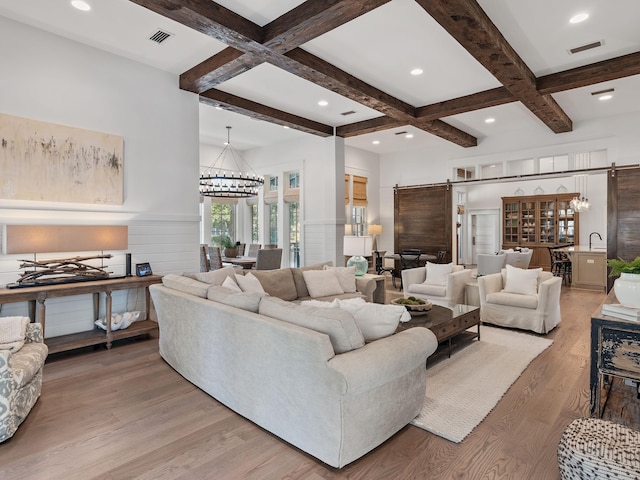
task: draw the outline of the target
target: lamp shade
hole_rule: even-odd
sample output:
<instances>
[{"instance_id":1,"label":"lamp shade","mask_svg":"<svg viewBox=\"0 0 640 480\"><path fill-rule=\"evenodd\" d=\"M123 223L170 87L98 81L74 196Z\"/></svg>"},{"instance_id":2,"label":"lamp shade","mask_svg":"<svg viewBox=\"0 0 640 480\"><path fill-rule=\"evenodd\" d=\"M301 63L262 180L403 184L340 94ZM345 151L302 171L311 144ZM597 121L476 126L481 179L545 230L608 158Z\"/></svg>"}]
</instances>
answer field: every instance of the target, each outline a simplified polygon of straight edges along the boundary
<instances>
[{"instance_id":1,"label":"lamp shade","mask_svg":"<svg viewBox=\"0 0 640 480\"><path fill-rule=\"evenodd\" d=\"M344 236L344 255L351 256L370 256L372 251L372 236Z\"/></svg>"},{"instance_id":2,"label":"lamp shade","mask_svg":"<svg viewBox=\"0 0 640 480\"><path fill-rule=\"evenodd\" d=\"M128 248L128 226L112 226L104 225L94 226L72 225L5 225L3 235L3 250L5 254L36 253L93 251L116 250L124 250Z\"/></svg>"},{"instance_id":3,"label":"lamp shade","mask_svg":"<svg viewBox=\"0 0 640 480\"><path fill-rule=\"evenodd\" d=\"M369 224L368 227L368 231L369 235L377 235L382 234L382 226L378 224Z\"/></svg>"}]
</instances>

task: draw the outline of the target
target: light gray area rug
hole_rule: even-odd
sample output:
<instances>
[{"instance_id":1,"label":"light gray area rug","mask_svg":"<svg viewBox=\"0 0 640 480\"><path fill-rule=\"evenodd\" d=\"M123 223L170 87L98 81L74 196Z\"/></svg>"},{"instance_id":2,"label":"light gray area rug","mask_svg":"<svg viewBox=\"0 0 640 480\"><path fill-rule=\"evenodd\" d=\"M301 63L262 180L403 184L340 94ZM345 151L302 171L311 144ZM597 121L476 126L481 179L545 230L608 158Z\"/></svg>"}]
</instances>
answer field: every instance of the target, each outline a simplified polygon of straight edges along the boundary
<instances>
[{"instance_id":1,"label":"light gray area rug","mask_svg":"<svg viewBox=\"0 0 640 480\"><path fill-rule=\"evenodd\" d=\"M481 326L481 340L453 352L451 358L445 358L427 369L426 399L421 413L410 423L458 444L486 417L529 364L534 359L554 342L534 335L486 326Z\"/></svg>"}]
</instances>

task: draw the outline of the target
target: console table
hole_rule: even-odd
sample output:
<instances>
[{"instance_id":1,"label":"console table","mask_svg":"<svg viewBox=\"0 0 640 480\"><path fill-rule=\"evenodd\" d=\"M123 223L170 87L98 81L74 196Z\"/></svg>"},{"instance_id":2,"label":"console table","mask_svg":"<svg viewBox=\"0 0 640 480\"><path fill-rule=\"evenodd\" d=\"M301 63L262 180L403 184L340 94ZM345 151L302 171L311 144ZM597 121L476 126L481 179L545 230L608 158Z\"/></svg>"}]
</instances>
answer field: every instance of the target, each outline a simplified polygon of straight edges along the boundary
<instances>
[{"instance_id":1,"label":"console table","mask_svg":"<svg viewBox=\"0 0 640 480\"><path fill-rule=\"evenodd\" d=\"M634 381L640 383L640 322L629 321L602 314L600 305L592 315L591 322L590 408L590 413L592 417L600 418L605 405L612 381L611 377L617 377ZM614 291L612 290L602 304L617 303Z\"/></svg>"},{"instance_id":2,"label":"console table","mask_svg":"<svg viewBox=\"0 0 640 480\"><path fill-rule=\"evenodd\" d=\"M5 287L0 288L0 304L22 302L28 302L29 316L32 322L38 321L41 325L44 335L46 322L46 299L51 298L88 294L93 294L94 310L94 318L98 319L99 315L101 294L104 294L106 303L106 331L100 330L96 327L89 331L48 338L44 341L49 348L49 353L56 353L83 347L105 343L109 349L113 340L128 338L148 334L158 329L157 323L149 319L149 314L151 310L151 300L148 287L152 284L161 282L162 277L158 275L153 275L142 277L127 277L112 279L9 289ZM127 329L111 332L112 302L112 291L144 288L145 292L146 318L132 323Z\"/></svg>"}]
</instances>

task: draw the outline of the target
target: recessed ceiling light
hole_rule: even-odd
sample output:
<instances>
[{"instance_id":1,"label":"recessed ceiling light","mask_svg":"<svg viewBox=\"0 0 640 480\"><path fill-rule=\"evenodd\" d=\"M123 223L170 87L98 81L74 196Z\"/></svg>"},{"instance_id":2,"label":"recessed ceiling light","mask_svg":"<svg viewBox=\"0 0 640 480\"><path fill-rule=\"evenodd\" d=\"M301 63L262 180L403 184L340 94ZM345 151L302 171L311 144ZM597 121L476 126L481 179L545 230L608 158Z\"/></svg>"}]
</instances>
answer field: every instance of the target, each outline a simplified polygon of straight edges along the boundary
<instances>
[{"instance_id":1,"label":"recessed ceiling light","mask_svg":"<svg viewBox=\"0 0 640 480\"><path fill-rule=\"evenodd\" d=\"M380 144L380 141L378 140L374 140L373 139L372 144L376 145Z\"/></svg>"},{"instance_id":2,"label":"recessed ceiling light","mask_svg":"<svg viewBox=\"0 0 640 480\"><path fill-rule=\"evenodd\" d=\"M414 135L410 133L409 133L405 135L405 138L410 139L414 137Z\"/></svg>"},{"instance_id":3,"label":"recessed ceiling light","mask_svg":"<svg viewBox=\"0 0 640 480\"><path fill-rule=\"evenodd\" d=\"M574 24L580 23L588 19L589 18L589 14L584 12L582 13L577 14L570 18L569 23Z\"/></svg>"},{"instance_id":4,"label":"recessed ceiling light","mask_svg":"<svg viewBox=\"0 0 640 480\"><path fill-rule=\"evenodd\" d=\"M71 0L71 5L77 9L83 11L87 11L91 10L91 6L86 2L81 0Z\"/></svg>"},{"instance_id":5,"label":"recessed ceiling light","mask_svg":"<svg viewBox=\"0 0 640 480\"><path fill-rule=\"evenodd\" d=\"M613 94L616 90L613 88L609 88L607 89L591 92L592 97L593 96L597 96L599 100L604 101L609 100L613 98Z\"/></svg>"},{"instance_id":6,"label":"recessed ceiling light","mask_svg":"<svg viewBox=\"0 0 640 480\"><path fill-rule=\"evenodd\" d=\"M612 99L613 95L611 94L604 94L600 96L597 98L601 101L604 101Z\"/></svg>"},{"instance_id":7,"label":"recessed ceiling light","mask_svg":"<svg viewBox=\"0 0 640 480\"><path fill-rule=\"evenodd\" d=\"M420 68L416 68L410 71L411 75L418 76L416 75L421 75L423 72L424 71Z\"/></svg>"},{"instance_id":8,"label":"recessed ceiling light","mask_svg":"<svg viewBox=\"0 0 640 480\"><path fill-rule=\"evenodd\" d=\"M485 119L485 123L493 123L495 122L495 118L491 117Z\"/></svg>"},{"instance_id":9,"label":"recessed ceiling light","mask_svg":"<svg viewBox=\"0 0 640 480\"><path fill-rule=\"evenodd\" d=\"M284 125L283 128L285 129L289 129L290 127L286 125Z\"/></svg>"},{"instance_id":10,"label":"recessed ceiling light","mask_svg":"<svg viewBox=\"0 0 640 480\"><path fill-rule=\"evenodd\" d=\"M216 106L215 109L220 110L222 110L222 107L220 106Z\"/></svg>"},{"instance_id":11,"label":"recessed ceiling light","mask_svg":"<svg viewBox=\"0 0 640 480\"><path fill-rule=\"evenodd\" d=\"M328 101L324 100L320 100L319 102L318 100L318 105L323 107L328 105Z\"/></svg>"}]
</instances>

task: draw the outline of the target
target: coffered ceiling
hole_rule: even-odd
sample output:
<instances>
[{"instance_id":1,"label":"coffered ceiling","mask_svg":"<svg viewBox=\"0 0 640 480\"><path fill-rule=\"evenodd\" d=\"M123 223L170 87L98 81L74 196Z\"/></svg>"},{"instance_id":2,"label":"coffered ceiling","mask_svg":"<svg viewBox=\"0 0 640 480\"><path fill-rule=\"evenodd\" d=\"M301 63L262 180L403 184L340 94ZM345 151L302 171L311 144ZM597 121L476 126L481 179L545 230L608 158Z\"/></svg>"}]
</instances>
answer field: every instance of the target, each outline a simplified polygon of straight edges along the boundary
<instances>
[{"instance_id":1,"label":"coffered ceiling","mask_svg":"<svg viewBox=\"0 0 640 480\"><path fill-rule=\"evenodd\" d=\"M460 150L471 149L492 135L512 131L542 130L552 137L572 131L591 118L612 116L640 110L640 2L634 0L597 1L593 0L539 0L535 2L516 0L243 0L86 0L93 8L87 13L72 8L67 0L0 0L0 14L179 75L180 87L201 95L201 140L211 144L226 140L225 125L234 125L233 142L237 148L247 148L307 135L344 135L348 144L380 153L446 142L459 146ZM172 34L160 45L148 39L157 29ZM615 88L613 99L600 102L593 92ZM582 11L590 15L583 23L569 24L570 17ZM599 42L600 46L572 54L569 50ZM416 67L424 71L420 76L409 73ZM484 123L490 116L496 122Z\"/></svg>"}]
</instances>

